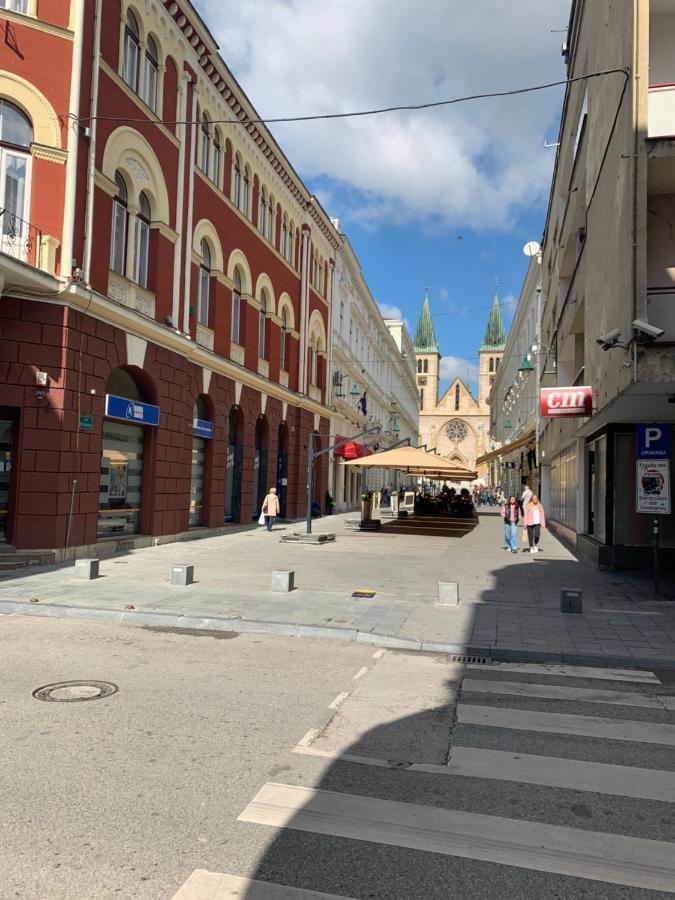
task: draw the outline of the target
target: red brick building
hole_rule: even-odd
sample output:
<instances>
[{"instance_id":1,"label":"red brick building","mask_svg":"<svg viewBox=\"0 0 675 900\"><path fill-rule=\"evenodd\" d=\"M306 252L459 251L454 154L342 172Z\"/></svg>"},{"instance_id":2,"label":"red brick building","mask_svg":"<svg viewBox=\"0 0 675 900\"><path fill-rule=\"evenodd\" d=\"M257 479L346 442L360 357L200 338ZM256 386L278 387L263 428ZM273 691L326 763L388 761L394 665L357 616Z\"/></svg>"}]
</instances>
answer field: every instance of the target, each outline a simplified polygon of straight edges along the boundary
<instances>
[{"instance_id":1,"label":"red brick building","mask_svg":"<svg viewBox=\"0 0 675 900\"><path fill-rule=\"evenodd\" d=\"M191 4L183 0L11 0L0 13L6 39L0 46L0 537L18 549L90 548L99 541L140 541L255 519L268 486L277 485L288 519L304 514L308 434L314 430L325 447L329 426L325 392L334 249L339 239L330 220L304 186L218 54L218 47ZM316 468L315 498L322 503L328 483L325 462Z\"/></svg>"}]
</instances>

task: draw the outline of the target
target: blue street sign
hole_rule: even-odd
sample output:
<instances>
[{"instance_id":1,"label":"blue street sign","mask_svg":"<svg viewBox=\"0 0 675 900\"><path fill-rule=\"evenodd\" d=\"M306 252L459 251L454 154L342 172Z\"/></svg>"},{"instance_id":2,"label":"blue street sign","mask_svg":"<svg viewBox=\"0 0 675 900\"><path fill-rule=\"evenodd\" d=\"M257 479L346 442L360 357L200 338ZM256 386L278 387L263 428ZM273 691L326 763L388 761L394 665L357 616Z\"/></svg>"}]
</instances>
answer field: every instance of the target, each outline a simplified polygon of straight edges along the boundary
<instances>
[{"instance_id":1,"label":"blue street sign","mask_svg":"<svg viewBox=\"0 0 675 900\"><path fill-rule=\"evenodd\" d=\"M113 395L106 394L105 415L109 417L129 421L138 424L155 426L159 425L160 410L158 406L148 404Z\"/></svg>"},{"instance_id":2,"label":"blue street sign","mask_svg":"<svg viewBox=\"0 0 675 900\"><path fill-rule=\"evenodd\" d=\"M669 459L671 455L672 424L663 423L661 424L640 424L636 426L637 446L637 459Z\"/></svg>"},{"instance_id":3,"label":"blue street sign","mask_svg":"<svg viewBox=\"0 0 675 900\"><path fill-rule=\"evenodd\" d=\"M211 439L213 438L214 428L213 423L205 420L193 419L192 434L198 437Z\"/></svg>"}]
</instances>

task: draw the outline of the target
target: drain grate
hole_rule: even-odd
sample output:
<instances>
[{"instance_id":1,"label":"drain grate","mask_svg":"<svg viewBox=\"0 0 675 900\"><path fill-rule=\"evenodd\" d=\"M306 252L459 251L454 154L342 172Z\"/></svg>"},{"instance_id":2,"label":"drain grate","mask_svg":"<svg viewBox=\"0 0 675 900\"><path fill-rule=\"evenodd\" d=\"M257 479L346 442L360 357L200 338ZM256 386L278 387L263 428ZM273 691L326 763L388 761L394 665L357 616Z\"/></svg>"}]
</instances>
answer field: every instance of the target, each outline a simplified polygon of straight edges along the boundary
<instances>
[{"instance_id":1,"label":"drain grate","mask_svg":"<svg viewBox=\"0 0 675 900\"><path fill-rule=\"evenodd\" d=\"M363 598L372 599L376 594L376 590L366 589L358 589L350 595L354 598Z\"/></svg>"},{"instance_id":2,"label":"drain grate","mask_svg":"<svg viewBox=\"0 0 675 900\"><path fill-rule=\"evenodd\" d=\"M455 662L476 665L490 665L491 661L487 657L474 656L463 654L448 654L447 658L448 662Z\"/></svg>"},{"instance_id":3,"label":"drain grate","mask_svg":"<svg viewBox=\"0 0 675 900\"><path fill-rule=\"evenodd\" d=\"M67 681L45 685L32 692L32 696L42 701L61 702L79 702L106 698L118 692L118 686L111 682L99 681Z\"/></svg>"}]
</instances>

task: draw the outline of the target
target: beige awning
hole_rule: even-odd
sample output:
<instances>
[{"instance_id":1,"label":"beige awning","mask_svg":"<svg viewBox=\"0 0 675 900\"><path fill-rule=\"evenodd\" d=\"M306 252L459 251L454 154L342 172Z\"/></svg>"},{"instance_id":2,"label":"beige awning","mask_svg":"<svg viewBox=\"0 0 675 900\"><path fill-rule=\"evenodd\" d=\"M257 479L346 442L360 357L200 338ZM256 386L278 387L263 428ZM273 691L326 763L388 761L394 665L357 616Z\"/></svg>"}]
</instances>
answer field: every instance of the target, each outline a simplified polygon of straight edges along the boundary
<instances>
[{"instance_id":1,"label":"beige awning","mask_svg":"<svg viewBox=\"0 0 675 900\"><path fill-rule=\"evenodd\" d=\"M396 469L411 475L442 478L456 481L473 480L477 477L476 473L442 457L415 447L401 447L383 451L363 458L345 461L344 466L360 466L370 468L385 468Z\"/></svg>"},{"instance_id":2,"label":"beige awning","mask_svg":"<svg viewBox=\"0 0 675 900\"><path fill-rule=\"evenodd\" d=\"M522 447L534 440L535 436L534 429L530 429L526 434L515 440L499 448L481 456L476 461L476 465L483 465L508 454L513 451Z\"/></svg>"}]
</instances>

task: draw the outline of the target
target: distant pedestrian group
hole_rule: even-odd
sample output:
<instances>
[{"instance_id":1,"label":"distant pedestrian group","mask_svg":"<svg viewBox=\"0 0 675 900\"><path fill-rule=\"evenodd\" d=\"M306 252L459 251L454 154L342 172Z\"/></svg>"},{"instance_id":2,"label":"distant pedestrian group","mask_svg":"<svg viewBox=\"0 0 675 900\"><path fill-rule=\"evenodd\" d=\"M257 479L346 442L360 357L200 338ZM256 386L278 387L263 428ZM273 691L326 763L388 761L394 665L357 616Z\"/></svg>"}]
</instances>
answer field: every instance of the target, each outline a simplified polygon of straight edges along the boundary
<instances>
[{"instance_id":1,"label":"distant pedestrian group","mask_svg":"<svg viewBox=\"0 0 675 900\"><path fill-rule=\"evenodd\" d=\"M527 546L522 551L534 554L541 552L539 545L541 529L546 527L546 522L544 509L537 495L533 493L528 484L525 484L520 500L515 495L511 495L502 507L501 514L504 521L504 550L514 553L518 553L518 526L522 527L523 540L527 542Z\"/></svg>"}]
</instances>

